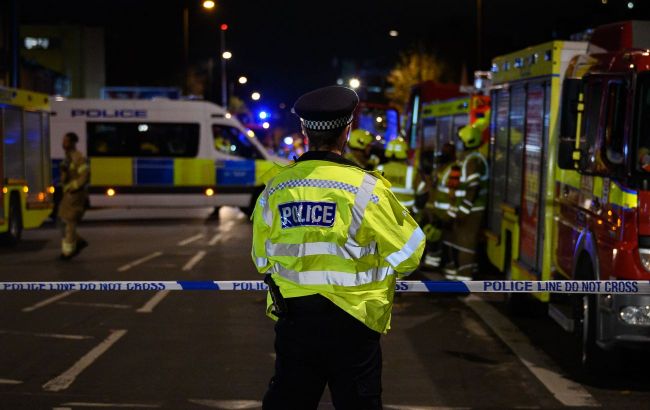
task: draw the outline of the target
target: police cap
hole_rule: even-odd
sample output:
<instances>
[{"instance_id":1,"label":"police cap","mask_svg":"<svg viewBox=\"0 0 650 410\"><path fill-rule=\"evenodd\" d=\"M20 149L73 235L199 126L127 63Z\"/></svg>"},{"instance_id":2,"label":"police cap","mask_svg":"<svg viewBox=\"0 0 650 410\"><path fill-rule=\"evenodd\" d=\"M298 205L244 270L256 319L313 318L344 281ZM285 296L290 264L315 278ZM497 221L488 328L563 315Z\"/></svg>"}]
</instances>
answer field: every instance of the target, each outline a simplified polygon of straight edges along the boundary
<instances>
[{"instance_id":1,"label":"police cap","mask_svg":"<svg viewBox=\"0 0 650 410\"><path fill-rule=\"evenodd\" d=\"M344 127L351 123L353 118L353 113L359 102L358 94L351 89L339 86L329 86L312 91L301 96L294 105L291 111L299 117L304 128L311 130L330 130Z\"/></svg>"}]
</instances>

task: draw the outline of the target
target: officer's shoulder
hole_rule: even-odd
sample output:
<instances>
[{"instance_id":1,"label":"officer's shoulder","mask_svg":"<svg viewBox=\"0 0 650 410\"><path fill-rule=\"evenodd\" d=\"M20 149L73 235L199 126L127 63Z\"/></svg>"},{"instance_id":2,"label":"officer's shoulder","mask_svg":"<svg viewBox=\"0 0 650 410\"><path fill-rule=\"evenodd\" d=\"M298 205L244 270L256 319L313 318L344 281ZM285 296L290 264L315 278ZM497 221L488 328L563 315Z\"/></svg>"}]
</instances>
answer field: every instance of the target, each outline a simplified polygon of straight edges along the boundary
<instances>
[{"instance_id":1,"label":"officer's shoulder","mask_svg":"<svg viewBox=\"0 0 650 410\"><path fill-rule=\"evenodd\" d=\"M71 161L77 163L85 161L85 157L84 156L80 151L76 150L71 153Z\"/></svg>"}]
</instances>

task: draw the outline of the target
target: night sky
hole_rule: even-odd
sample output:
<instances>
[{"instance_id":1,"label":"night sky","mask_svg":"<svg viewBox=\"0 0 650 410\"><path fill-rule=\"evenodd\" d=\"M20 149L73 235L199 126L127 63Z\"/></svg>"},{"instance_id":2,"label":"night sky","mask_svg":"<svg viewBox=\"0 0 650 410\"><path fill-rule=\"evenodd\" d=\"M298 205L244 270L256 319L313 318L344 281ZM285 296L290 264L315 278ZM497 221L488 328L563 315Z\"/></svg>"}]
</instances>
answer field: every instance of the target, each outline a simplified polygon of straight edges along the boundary
<instances>
[{"instance_id":1,"label":"night sky","mask_svg":"<svg viewBox=\"0 0 650 410\"><path fill-rule=\"evenodd\" d=\"M267 1L217 0L217 8L211 12L203 11L200 0L108 0L74 1L31 0L19 2L21 24L74 24L105 27L106 40L107 86L181 86L183 65L182 10L184 3L190 11L190 64L200 64L219 52L218 27L222 22L229 23L226 44L235 57L227 64L230 81L244 73L250 81L246 88L236 85L235 94L248 95L252 89L259 90L268 104L291 103L303 92L320 86L335 84L342 63L351 63L359 68L392 66L399 52L414 47L421 47L436 53L452 67L452 77L459 77L464 62L470 73L477 67L476 34L476 0L318 1L313 0ZM557 38L566 39L568 35L599 24L627 19L650 19L648 0L634 0L634 10L627 9L628 1L610 0L604 5L601 0L530 1L526 0L483 0L482 60L477 68L487 69L493 56ZM399 30L397 39L387 36L390 29Z\"/></svg>"}]
</instances>

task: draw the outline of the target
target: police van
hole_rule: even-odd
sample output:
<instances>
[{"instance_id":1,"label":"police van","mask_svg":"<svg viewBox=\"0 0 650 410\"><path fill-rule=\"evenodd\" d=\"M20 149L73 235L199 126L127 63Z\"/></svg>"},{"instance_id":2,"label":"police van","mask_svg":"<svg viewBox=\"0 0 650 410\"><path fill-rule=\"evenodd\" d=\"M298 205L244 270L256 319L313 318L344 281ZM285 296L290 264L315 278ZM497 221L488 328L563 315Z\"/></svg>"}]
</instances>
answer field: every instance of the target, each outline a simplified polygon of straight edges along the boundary
<instances>
[{"instance_id":1,"label":"police van","mask_svg":"<svg viewBox=\"0 0 650 410\"><path fill-rule=\"evenodd\" d=\"M275 163L282 164L285 160L268 153L255 137L253 132L245 128L232 116L221 107L207 101L157 99L139 100L60 99L52 100L51 139L52 173L55 186L59 181L59 164L65 156L61 145L63 137L67 132L75 132L79 137L77 149L89 158L91 174L89 187L91 207L171 207L236 206L251 212L257 196L263 187L262 177Z\"/></svg>"}]
</instances>

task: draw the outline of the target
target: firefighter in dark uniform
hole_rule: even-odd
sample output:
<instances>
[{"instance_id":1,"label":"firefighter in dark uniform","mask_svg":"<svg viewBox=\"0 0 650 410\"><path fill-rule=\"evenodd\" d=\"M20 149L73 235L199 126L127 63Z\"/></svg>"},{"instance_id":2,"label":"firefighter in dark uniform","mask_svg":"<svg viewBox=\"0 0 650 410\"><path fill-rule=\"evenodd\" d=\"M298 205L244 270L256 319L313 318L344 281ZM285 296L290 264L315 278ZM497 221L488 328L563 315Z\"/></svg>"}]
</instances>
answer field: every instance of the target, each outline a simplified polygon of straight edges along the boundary
<instances>
[{"instance_id":1,"label":"firefighter in dark uniform","mask_svg":"<svg viewBox=\"0 0 650 410\"><path fill-rule=\"evenodd\" d=\"M471 280L478 270L477 255L480 232L487 200L488 166L487 161L479 150L482 142L480 124L474 124L463 127L459 132L459 137L464 149L459 155L460 177L460 183L454 194L453 205L450 210L453 221L451 237L444 240L444 244L448 246L451 253L451 258L444 271L446 278L452 280Z\"/></svg>"},{"instance_id":2,"label":"firefighter in dark uniform","mask_svg":"<svg viewBox=\"0 0 650 410\"><path fill-rule=\"evenodd\" d=\"M87 186L89 181L89 167L86 158L75 148L79 137L74 133L70 132L64 136L62 146L65 152L65 157L60 166L61 180L63 195L58 208L58 215L64 225L64 232L62 243L60 259L68 260L77 255L88 243L77 234L77 227L83 216L88 198Z\"/></svg>"}]
</instances>

